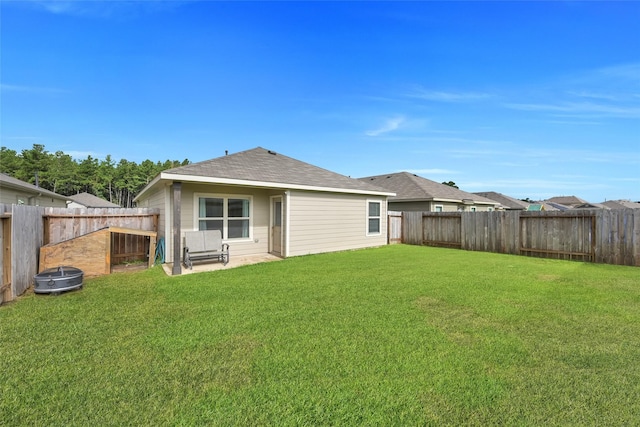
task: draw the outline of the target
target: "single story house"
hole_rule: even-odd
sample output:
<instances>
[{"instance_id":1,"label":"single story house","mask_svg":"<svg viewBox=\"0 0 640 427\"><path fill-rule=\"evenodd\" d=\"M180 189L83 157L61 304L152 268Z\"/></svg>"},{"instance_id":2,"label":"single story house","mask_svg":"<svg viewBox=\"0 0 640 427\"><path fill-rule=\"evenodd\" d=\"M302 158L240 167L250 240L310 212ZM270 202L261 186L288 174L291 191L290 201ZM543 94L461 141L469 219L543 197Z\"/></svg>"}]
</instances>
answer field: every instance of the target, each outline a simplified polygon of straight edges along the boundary
<instances>
[{"instance_id":1,"label":"single story house","mask_svg":"<svg viewBox=\"0 0 640 427\"><path fill-rule=\"evenodd\" d=\"M608 200L601 204L611 209L640 209L640 202L633 202L629 200Z\"/></svg>"},{"instance_id":2,"label":"single story house","mask_svg":"<svg viewBox=\"0 0 640 427\"><path fill-rule=\"evenodd\" d=\"M521 200L519 200L501 193L497 192L489 191L491 192L474 192L473 194L483 197L499 202L502 210L519 210L523 211L528 209L529 203Z\"/></svg>"},{"instance_id":3,"label":"single story house","mask_svg":"<svg viewBox=\"0 0 640 427\"><path fill-rule=\"evenodd\" d=\"M612 209L604 204L598 203L587 202L585 203L573 206L572 209Z\"/></svg>"},{"instance_id":4,"label":"single story house","mask_svg":"<svg viewBox=\"0 0 640 427\"><path fill-rule=\"evenodd\" d=\"M396 193L396 195L389 198L389 211L425 211L429 212L460 211L496 211L500 206L499 202L471 193L466 192L454 187L433 181L408 172L400 172L388 174L359 178L363 182L369 183Z\"/></svg>"},{"instance_id":5,"label":"single story house","mask_svg":"<svg viewBox=\"0 0 640 427\"><path fill-rule=\"evenodd\" d=\"M4 173L0 173L0 203L7 204L27 205L49 207L66 207L68 198L64 196L12 177Z\"/></svg>"},{"instance_id":6,"label":"single story house","mask_svg":"<svg viewBox=\"0 0 640 427\"><path fill-rule=\"evenodd\" d=\"M303 162L257 146L253 149L163 171L148 184L134 200L138 206L160 209L158 236L165 238L167 261L173 263L172 274L181 274L182 236L184 231L218 229L222 232L223 243L229 243L231 257L271 253L283 257L379 246L387 244L387 198L395 194L391 191Z\"/></svg>"},{"instance_id":7,"label":"single story house","mask_svg":"<svg viewBox=\"0 0 640 427\"><path fill-rule=\"evenodd\" d=\"M536 201L538 202L531 203L527 209L527 211L546 211L550 212L557 211L566 211L572 208L558 203L553 202L541 201Z\"/></svg>"},{"instance_id":8,"label":"single story house","mask_svg":"<svg viewBox=\"0 0 640 427\"><path fill-rule=\"evenodd\" d=\"M588 203L587 201L576 196L557 196L545 200L544 202L557 204L570 209ZM561 209L559 206L558 208L560 211Z\"/></svg>"},{"instance_id":9,"label":"single story house","mask_svg":"<svg viewBox=\"0 0 640 427\"><path fill-rule=\"evenodd\" d=\"M69 197L70 201L67 207L70 208L120 208L120 205L110 202L87 192L83 192Z\"/></svg>"}]
</instances>

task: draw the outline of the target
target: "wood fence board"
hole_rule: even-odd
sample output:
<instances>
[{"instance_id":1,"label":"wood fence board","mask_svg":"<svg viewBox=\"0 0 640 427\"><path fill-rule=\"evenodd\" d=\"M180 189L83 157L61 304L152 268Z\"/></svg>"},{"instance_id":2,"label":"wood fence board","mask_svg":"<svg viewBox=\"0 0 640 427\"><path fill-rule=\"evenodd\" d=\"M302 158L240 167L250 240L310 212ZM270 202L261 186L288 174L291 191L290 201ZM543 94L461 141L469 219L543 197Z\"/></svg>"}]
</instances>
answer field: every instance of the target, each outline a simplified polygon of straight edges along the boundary
<instances>
[{"instance_id":1,"label":"wood fence board","mask_svg":"<svg viewBox=\"0 0 640 427\"><path fill-rule=\"evenodd\" d=\"M486 212L448 212L444 213L428 212L404 212L402 220L403 242L409 244L454 247L471 250L527 255L529 256L624 265L640 266L640 209L613 210L579 210L560 212L526 212L520 211Z\"/></svg>"},{"instance_id":2,"label":"wood fence board","mask_svg":"<svg viewBox=\"0 0 640 427\"><path fill-rule=\"evenodd\" d=\"M638 248L638 242L640 242L640 209L635 209L633 210L629 209L629 214L632 219L632 231L631 238L632 242L630 242L632 254L631 258L633 261L630 265L640 266L640 248Z\"/></svg>"},{"instance_id":3,"label":"wood fence board","mask_svg":"<svg viewBox=\"0 0 640 427\"><path fill-rule=\"evenodd\" d=\"M39 270L38 264L40 248L46 244L59 243L110 226L141 230L141 234L147 231L149 243L144 244L154 251L149 258L154 258L159 211L155 209L139 208L132 209L118 208L87 209L45 208L36 206L0 204L0 215L3 225L0 229L0 241L4 239L0 261L1 272L3 283L0 283L0 303L15 299L33 284L33 279ZM110 252L103 266L103 271L111 267ZM132 238L132 244L141 244ZM103 243L110 245L110 238ZM10 287L8 292L6 286L10 281ZM141 245L135 252L139 253ZM153 265L151 259L148 265ZM10 226L9 232L5 229ZM60 259L65 260L61 254Z\"/></svg>"},{"instance_id":4,"label":"wood fence board","mask_svg":"<svg viewBox=\"0 0 640 427\"><path fill-rule=\"evenodd\" d=\"M12 239L11 246L12 253L11 260L11 277L12 295L14 298L25 292L33 283L33 278L37 274L38 256L38 249L42 242L43 227L41 219L43 208L34 206L18 205L12 205L12 228L11 235Z\"/></svg>"}]
</instances>

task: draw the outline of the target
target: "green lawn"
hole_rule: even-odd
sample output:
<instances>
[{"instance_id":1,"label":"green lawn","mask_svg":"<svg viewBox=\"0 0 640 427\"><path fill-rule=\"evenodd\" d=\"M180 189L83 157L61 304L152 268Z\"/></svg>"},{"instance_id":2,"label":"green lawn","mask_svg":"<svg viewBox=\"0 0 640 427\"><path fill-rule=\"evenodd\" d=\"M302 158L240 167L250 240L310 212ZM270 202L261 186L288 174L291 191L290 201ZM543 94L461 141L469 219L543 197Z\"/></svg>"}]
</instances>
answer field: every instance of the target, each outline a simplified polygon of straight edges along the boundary
<instances>
[{"instance_id":1,"label":"green lawn","mask_svg":"<svg viewBox=\"0 0 640 427\"><path fill-rule=\"evenodd\" d=\"M636 425L640 419L640 268L599 265L423 247L398 245L375 249L300 257L223 271L168 277L159 268L86 280L84 289L57 296L30 294L0 309L0 424L33 426L210 425L370 425L381 426L448 425Z\"/></svg>"}]
</instances>

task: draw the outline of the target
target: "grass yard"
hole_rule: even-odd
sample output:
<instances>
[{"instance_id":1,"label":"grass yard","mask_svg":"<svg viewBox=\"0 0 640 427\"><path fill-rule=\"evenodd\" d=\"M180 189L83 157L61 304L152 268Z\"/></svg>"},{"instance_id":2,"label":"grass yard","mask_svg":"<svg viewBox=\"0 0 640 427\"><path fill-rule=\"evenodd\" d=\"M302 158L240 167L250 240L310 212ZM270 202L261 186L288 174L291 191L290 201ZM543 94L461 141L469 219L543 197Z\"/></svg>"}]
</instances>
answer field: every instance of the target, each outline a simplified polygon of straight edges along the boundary
<instances>
[{"instance_id":1,"label":"grass yard","mask_svg":"<svg viewBox=\"0 0 640 427\"><path fill-rule=\"evenodd\" d=\"M0 309L0 424L16 426L227 425L319 426L326 425L412 426L417 425L637 425L640 419L640 269L413 246L396 245L381 248L302 257L220 271L168 278L159 268L86 280L84 290L60 295L28 295Z\"/></svg>"}]
</instances>

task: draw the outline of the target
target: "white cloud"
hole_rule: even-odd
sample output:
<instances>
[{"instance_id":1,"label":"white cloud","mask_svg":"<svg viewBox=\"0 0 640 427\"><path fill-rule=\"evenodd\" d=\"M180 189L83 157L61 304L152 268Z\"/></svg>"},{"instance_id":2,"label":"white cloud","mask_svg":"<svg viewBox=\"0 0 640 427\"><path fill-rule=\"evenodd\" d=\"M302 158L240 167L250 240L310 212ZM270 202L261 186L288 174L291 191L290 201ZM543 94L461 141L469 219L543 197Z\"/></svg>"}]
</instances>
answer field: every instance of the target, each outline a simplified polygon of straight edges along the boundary
<instances>
[{"instance_id":1,"label":"white cloud","mask_svg":"<svg viewBox=\"0 0 640 427\"><path fill-rule=\"evenodd\" d=\"M405 121L405 117L400 116L389 119L387 119L384 124L380 127L376 129L365 132L367 136L375 137L386 133L394 131L400 128L400 127Z\"/></svg>"},{"instance_id":2,"label":"white cloud","mask_svg":"<svg viewBox=\"0 0 640 427\"><path fill-rule=\"evenodd\" d=\"M102 154L92 151L77 151L71 150L64 153L67 154L77 160L83 160L90 156L95 159L103 158L106 157Z\"/></svg>"},{"instance_id":3,"label":"white cloud","mask_svg":"<svg viewBox=\"0 0 640 427\"><path fill-rule=\"evenodd\" d=\"M418 87L406 95L411 98L416 98L424 100L443 102L471 102L483 100L491 97L492 95L486 93L474 92L450 92L429 90L419 87Z\"/></svg>"},{"instance_id":4,"label":"white cloud","mask_svg":"<svg viewBox=\"0 0 640 427\"><path fill-rule=\"evenodd\" d=\"M552 113L562 116L571 117L607 117L630 118L640 118L640 107L636 106L614 105L601 103L585 102L566 102L557 104L549 103L517 103L505 104L505 107L525 111L538 111Z\"/></svg>"},{"instance_id":5,"label":"white cloud","mask_svg":"<svg viewBox=\"0 0 640 427\"><path fill-rule=\"evenodd\" d=\"M467 191L477 191L488 188L509 189L522 189L547 190L554 190L558 191L565 190L591 190L595 188L609 188L605 184L581 180L572 181L570 180L562 180L556 179L552 180L538 179L494 179L496 180L476 181L466 182L462 184Z\"/></svg>"},{"instance_id":6,"label":"white cloud","mask_svg":"<svg viewBox=\"0 0 640 427\"><path fill-rule=\"evenodd\" d=\"M167 10L171 10L184 4L189 3L196 0L138 0L134 1L114 0L25 0L23 4L30 4L40 9L53 14L105 18L130 16L139 12L151 12Z\"/></svg>"},{"instance_id":7,"label":"white cloud","mask_svg":"<svg viewBox=\"0 0 640 427\"><path fill-rule=\"evenodd\" d=\"M61 93L68 92L62 89L46 87L31 86L7 84L3 83L0 86L0 91L5 92L11 92L34 93Z\"/></svg>"},{"instance_id":8,"label":"white cloud","mask_svg":"<svg viewBox=\"0 0 640 427\"><path fill-rule=\"evenodd\" d=\"M623 64L605 67L596 70L591 74L596 78L602 78L618 80L625 80L639 84L640 84L640 63L632 63L628 64Z\"/></svg>"}]
</instances>

